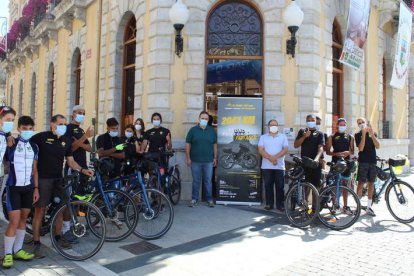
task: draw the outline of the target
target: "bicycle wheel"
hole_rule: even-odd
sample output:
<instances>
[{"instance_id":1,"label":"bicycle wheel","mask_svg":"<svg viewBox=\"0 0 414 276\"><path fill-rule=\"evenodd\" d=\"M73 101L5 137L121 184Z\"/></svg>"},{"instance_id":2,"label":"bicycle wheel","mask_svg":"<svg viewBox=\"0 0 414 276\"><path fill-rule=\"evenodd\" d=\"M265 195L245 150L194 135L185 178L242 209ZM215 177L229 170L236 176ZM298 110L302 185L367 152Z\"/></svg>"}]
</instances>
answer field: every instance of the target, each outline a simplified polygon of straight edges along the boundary
<instances>
[{"instance_id":1,"label":"bicycle wheel","mask_svg":"<svg viewBox=\"0 0 414 276\"><path fill-rule=\"evenodd\" d=\"M286 195L285 202L285 210L287 217L292 224L297 227L303 228L311 224L315 219L317 215L319 208L319 194L316 188L311 184L306 182L302 182L296 184L291 187Z\"/></svg>"},{"instance_id":2,"label":"bicycle wheel","mask_svg":"<svg viewBox=\"0 0 414 276\"><path fill-rule=\"evenodd\" d=\"M219 160L219 164L225 169L229 169L233 167L235 162L233 156L234 155L228 154L221 156Z\"/></svg>"},{"instance_id":3,"label":"bicycle wheel","mask_svg":"<svg viewBox=\"0 0 414 276\"><path fill-rule=\"evenodd\" d=\"M168 181L169 185L169 191L168 195L170 200L173 205L177 205L179 203L181 194L181 187L180 170L179 172L178 168L174 168L172 173L169 177Z\"/></svg>"},{"instance_id":4,"label":"bicycle wheel","mask_svg":"<svg viewBox=\"0 0 414 276\"><path fill-rule=\"evenodd\" d=\"M410 223L414 221L414 188L409 184L401 180L397 180L392 184L389 185L385 193L385 198L388 210L394 218L400 222L405 223Z\"/></svg>"},{"instance_id":5,"label":"bicycle wheel","mask_svg":"<svg viewBox=\"0 0 414 276\"><path fill-rule=\"evenodd\" d=\"M318 213L318 217L322 224L331 229L336 230L340 230L345 229L353 225L358 219L360 215L361 209L361 204L359 199L356 193L351 188L343 186L339 186L339 194L336 186L330 186L325 188L324 188L320 194L320 210Z\"/></svg>"},{"instance_id":6,"label":"bicycle wheel","mask_svg":"<svg viewBox=\"0 0 414 276\"><path fill-rule=\"evenodd\" d=\"M138 216L137 207L135 206L134 199L127 193L121 190L112 189L104 191L105 196L108 200L110 205L108 209L101 194L97 194L92 198L91 202L98 207L105 217L106 227L106 241L119 241L124 239L130 235L134 230L138 221ZM88 216L92 224L95 225L93 218Z\"/></svg>"},{"instance_id":7,"label":"bicycle wheel","mask_svg":"<svg viewBox=\"0 0 414 276\"><path fill-rule=\"evenodd\" d=\"M146 184L148 184L145 186L149 189L155 189L160 191L161 189L161 184L158 180L158 179L157 175L152 175L148 180Z\"/></svg>"},{"instance_id":8,"label":"bicycle wheel","mask_svg":"<svg viewBox=\"0 0 414 276\"><path fill-rule=\"evenodd\" d=\"M56 239L56 234L54 230L58 221L57 217L67 210L68 206L64 205L60 207L53 217L50 227L50 233L52 244L58 253L70 260L79 261L85 260L95 255L101 248L105 240L105 235L106 231L105 224L105 218L98 208L89 202L81 201L74 201L69 203L69 208L71 208L73 215L70 221L74 222L69 231L76 237L78 242L71 244L71 249L63 248ZM90 224L85 214L90 214L98 223L94 225Z\"/></svg>"},{"instance_id":9,"label":"bicycle wheel","mask_svg":"<svg viewBox=\"0 0 414 276\"><path fill-rule=\"evenodd\" d=\"M166 234L172 225L174 217L174 213L172 205L166 195L155 189L148 189L145 191L140 191L133 195L134 200L137 205L139 214L139 221L133 233L140 238L150 240L159 238ZM148 206L144 198L145 194L149 204Z\"/></svg>"}]
</instances>

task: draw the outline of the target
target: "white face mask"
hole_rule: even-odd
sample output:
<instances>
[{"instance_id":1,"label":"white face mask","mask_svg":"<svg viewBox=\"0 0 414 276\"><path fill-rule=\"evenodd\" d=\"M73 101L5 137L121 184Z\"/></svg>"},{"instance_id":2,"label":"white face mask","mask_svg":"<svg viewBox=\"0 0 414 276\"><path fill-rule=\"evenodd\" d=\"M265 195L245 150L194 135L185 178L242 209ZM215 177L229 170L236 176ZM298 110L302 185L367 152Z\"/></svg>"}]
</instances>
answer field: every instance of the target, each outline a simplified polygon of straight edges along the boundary
<instances>
[{"instance_id":1,"label":"white face mask","mask_svg":"<svg viewBox=\"0 0 414 276\"><path fill-rule=\"evenodd\" d=\"M140 124L136 124L135 127L136 130L139 131L143 128L142 127Z\"/></svg>"},{"instance_id":2,"label":"white face mask","mask_svg":"<svg viewBox=\"0 0 414 276\"><path fill-rule=\"evenodd\" d=\"M315 128L315 129L319 131L321 127L320 125L316 125Z\"/></svg>"},{"instance_id":3,"label":"white face mask","mask_svg":"<svg viewBox=\"0 0 414 276\"><path fill-rule=\"evenodd\" d=\"M359 128L362 129L366 128L367 127L365 123L361 123L363 124L359 124Z\"/></svg>"},{"instance_id":4,"label":"white face mask","mask_svg":"<svg viewBox=\"0 0 414 276\"><path fill-rule=\"evenodd\" d=\"M274 133L273 134L278 132L278 127L276 126L270 126L269 129L270 133Z\"/></svg>"}]
</instances>

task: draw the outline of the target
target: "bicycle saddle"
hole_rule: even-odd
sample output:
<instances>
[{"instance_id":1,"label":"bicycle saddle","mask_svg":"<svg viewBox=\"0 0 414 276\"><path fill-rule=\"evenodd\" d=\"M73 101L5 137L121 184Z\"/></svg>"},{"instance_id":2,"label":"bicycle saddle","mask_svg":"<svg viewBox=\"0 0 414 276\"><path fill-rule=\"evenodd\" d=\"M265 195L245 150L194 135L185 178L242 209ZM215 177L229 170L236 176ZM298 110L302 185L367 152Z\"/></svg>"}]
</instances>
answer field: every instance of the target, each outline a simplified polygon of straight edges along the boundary
<instances>
[{"instance_id":1,"label":"bicycle saddle","mask_svg":"<svg viewBox=\"0 0 414 276\"><path fill-rule=\"evenodd\" d=\"M222 150L224 151L222 152L227 153L232 153L232 149L228 148L226 148Z\"/></svg>"},{"instance_id":2,"label":"bicycle saddle","mask_svg":"<svg viewBox=\"0 0 414 276\"><path fill-rule=\"evenodd\" d=\"M338 161L331 166L331 170L334 172L339 173L343 173L347 168L347 163L345 162L346 161L340 160Z\"/></svg>"}]
</instances>

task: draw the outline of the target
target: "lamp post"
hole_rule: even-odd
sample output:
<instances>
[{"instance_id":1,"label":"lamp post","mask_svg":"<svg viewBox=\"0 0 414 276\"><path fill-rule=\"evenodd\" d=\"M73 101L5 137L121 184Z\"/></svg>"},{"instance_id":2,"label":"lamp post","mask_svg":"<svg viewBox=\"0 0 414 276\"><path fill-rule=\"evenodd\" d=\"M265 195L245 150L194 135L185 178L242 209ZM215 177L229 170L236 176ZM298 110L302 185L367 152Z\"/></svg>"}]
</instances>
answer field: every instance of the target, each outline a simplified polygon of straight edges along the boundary
<instances>
[{"instance_id":1,"label":"lamp post","mask_svg":"<svg viewBox=\"0 0 414 276\"><path fill-rule=\"evenodd\" d=\"M284 22L291 34L291 38L287 41L286 46L287 44L287 54L292 56L293 59L295 56L295 49L297 41L296 38L296 33L301 25L303 21L304 15L303 11L301 9L294 0L292 0L290 4L286 9L283 14L283 20Z\"/></svg>"},{"instance_id":2,"label":"lamp post","mask_svg":"<svg viewBox=\"0 0 414 276\"><path fill-rule=\"evenodd\" d=\"M170 19L173 25L176 32L175 43L175 52L178 57L180 57L182 52L183 52L183 39L181 33L181 32L188 20L189 16L189 11L187 7L183 2L182 4L182 0L177 0L176 2L171 8L169 12Z\"/></svg>"}]
</instances>

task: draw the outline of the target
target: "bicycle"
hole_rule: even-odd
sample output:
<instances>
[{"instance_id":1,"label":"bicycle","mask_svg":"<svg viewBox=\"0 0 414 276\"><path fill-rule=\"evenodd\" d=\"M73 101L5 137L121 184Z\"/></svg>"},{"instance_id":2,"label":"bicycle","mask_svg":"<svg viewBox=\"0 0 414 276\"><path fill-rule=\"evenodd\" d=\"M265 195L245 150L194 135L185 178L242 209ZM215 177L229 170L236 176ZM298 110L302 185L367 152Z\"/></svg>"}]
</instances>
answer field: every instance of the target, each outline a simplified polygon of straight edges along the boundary
<instances>
[{"instance_id":1,"label":"bicycle","mask_svg":"<svg viewBox=\"0 0 414 276\"><path fill-rule=\"evenodd\" d=\"M157 189L164 192L168 196L170 200L173 205L178 205L181 195L181 183L180 172L177 164L170 166L166 169L162 163L169 164L170 157L174 156L174 152L172 150L171 152L149 153L145 153L146 160L151 160L155 162L152 164L150 172L153 172L148 181L148 187L152 188Z\"/></svg>"},{"instance_id":2,"label":"bicycle","mask_svg":"<svg viewBox=\"0 0 414 276\"><path fill-rule=\"evenodd\" d=\"M98 207L104 215L107 229L106 241L120 241L132 234L138 222L138 211L133 198L126 192L115 186L119 181L119 178L109 179L105 178L113 171L112 160L109 158L100 158L102 159L93 158L90 166L95 170L94 178L89 182L89 186L92 186L93 195L90 201Z\"/></svg>"},{"instance_id":3,"label":"bicycle","mask_svg":"<svg viewBox=\"0 0 414 276\"><path fill-rule=\"evenodd\" d=\"M160 238L168 232L172 225L174 217L174 211L171 203L167 196L157 189L148 188L142 176L141 171L149 166L158 166L158 163L148 159L153 157L153 154L147 154L149 153L143 155L142 159L138 163L134 165L135 169L135 173L130 175L120 177L118 179L125 182L127 184L122 188L129 194L131 194L137 207L138 211L139 221L133 233L140 238L150 240Z\"/></svg>"},{"instance_id":4,"label":"bicycle","mask_svg":"<svg viewBox=\"0 0 414 276\"><path fill-rule=\"evenodd\" d=\"M353 163L350 168L343 158L341 158L335 163L329 161L326 165L330 166L330 170L323 185L324 185L320 193L320 209L318 213L318 217L322 224L333 230L343 230L353 225L359 218L361 211L361 204L359 198L352 188L350 188L346 185L350 184L351 179L342 175L348 168L352 174L356 168L355 163Z\"/></svg>"},{"instance_id":5,"label":"bicycle","mask_svg":"<svg viewBox=\"0 0 414 276\"><path fill-rule=\"evenodd\" d=\"M296 227L303 228L311 224L316 219L319 208L319 193L315 186L310 183L304 181L305 175L305 168L316 168L319 164L312 159L305 157L299 157L293 154L289 155L293 157L294 165L288 172L288 178L291 179L288 191L285 197L285 209L286 215L290 222Z\"/></svg>"},{"instance_id":6,"label":"bicycle","mask_svg":"<svg viewBox=\"0 0 414 276\"><path fill-rule=\"evenodd\" d=\"M77 196L72 194L75 185L78 184L79 176L78 172L63 178L63 193L60 197L59 203L50 204L47 209L47 216L44 218L42 226L43 235L50 233L51 242L56 251L65 258L76 261L81 261L92 257L101 249L105 240L106 230L104 216L96 206L86 201L78 200ZM70 230L77 240L77 243L71 243L71 248L63 248L56 239L57 235L61 236L61 233L55 233L56 225L62 222L58 219L64 212L69 215L71 225ZM27 223L30 223L30 228L26 228L31 235L32 233L31 224L33 217L33 209ZM86 212L93 219L93 223L85 217Z\"/></svg>"},{"instance_id":7,"label":"bicycle","mask_svg":"<svg viewBox=\"0 0 414 276\"><path fill-rule=\"evenodd\" d=\"M387 206L387 208L393 217L398 221L402 223L410 223L414 221L414 189L411 185L397 177L394 172L393 167L401 166L405 165L405 159L395 159L391 158L387 160L377 157L377 162L380 162L380 167L377 167L378 177L385 182L378 189L374 189L373 203L379 204L381 196L385 192L385 199ZM388 164L388 168L384 168L384 164ZM401 211L401 214L398 212Z\"/></svg>"}]
</instances>

